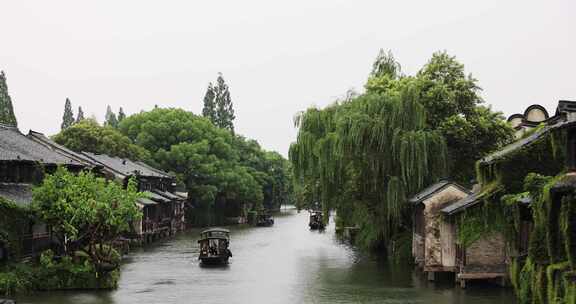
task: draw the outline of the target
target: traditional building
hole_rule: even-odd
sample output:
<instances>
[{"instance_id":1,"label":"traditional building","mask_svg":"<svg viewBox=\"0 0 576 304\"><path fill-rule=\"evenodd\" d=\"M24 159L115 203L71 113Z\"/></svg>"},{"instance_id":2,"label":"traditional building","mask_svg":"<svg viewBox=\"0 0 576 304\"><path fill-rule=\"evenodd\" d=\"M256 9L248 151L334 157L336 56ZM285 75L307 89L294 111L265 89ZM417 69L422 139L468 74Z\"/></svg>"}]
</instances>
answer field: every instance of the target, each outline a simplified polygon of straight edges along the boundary
<instances>
[{"instance_id":1,"label":"traditional building","mask_svg":"<svg viewBox=\"0 0 576 304\"><path fill-rule=\"evenodd\" d=\"M21 207L28 207L32 201L32 186L41 182L45 173L53 173L58 166L65 166L68 170L75 172L92 167L73 158L64 156L22 134L17 128L0 124L0 197ZM17 254L17 258L25 257L34 255L49 247L53 242L50 230L42 223L24 220L22 226L13 232L19 240L17 249L7 253L3 249L3 256ZM13 227L3 227L9 229L16 229ZM6 244L0 244L2 248Z\"/></svg>"},{"instance_id":2,"label":"traditional building","mask_svg":"<svg viewBox=\"0 0 576 304\"><path fill-rule=\"evenodd\" d=\"M478 165L481 188L478 192L442 209L442 213L448 218L457 223L457 232L468 227L467 216L482 215L485 219L491 216L490 211L501 207L503 194L525 193L524 180L529 173L537 173L543 176L555 176L563 172L569 172L549 189L550 205L546 212L547 220L552 231L545 232L546 235L561 238L558 228L563 196L572 195L576 190L576 166L576 102L560 100L554 117L549 117L545 109L538 105L530 106L523 115L513 115L509 120L517 131L518 140L502 149L479 160ZM514 205L517 211L516 215L509 219L503 218L499 221L514 221L515 235L506 234L498 228L485 233L461 250L457 260L458 270L457 279L463 287L469 280L493 280L504 283L509 276L509 266L511 261L525 260L528 254L534 227L534 207L541 208L543 206L531 206L533 198L526 194L514 197ZM547 237L548 242L554 241Z\"/></svg>"},{"instance_id":3,"label":"traditional building","mask_svg":"<svg viewBox=\"0 0 576 304\"><path fill-rule=\"evenodd\" d=\"M495 280L499 283L504 284L507 277L507 269L508 253L506 240L501 232L496 231L489 234L481 236L478 240L474 240L471 244L459 245L455 261L457 275L456 279L460 284L461 287L465 287L468 280ZM487 197L495 192L489 191L487 192L481 192L472 194L454 203L449 205L441 210L447 221L454 223L456 234L462 227L457 224L458 216L462 216L463 212L468 211L473 208L480 208ZM461 225L466 225L466 220L460 222ZM476 223L470 223L471 225Z\"/></svg>"},{"instance_id":4,"label":"traditional building","mask_svg":"<svg viewBox=\"0 0 576 304\"><path fill-rule=\"evenodd\" d=\"M546 109L540 105L534 105L530 106L525 110L523 114L514 114L509 117L508 121L511 125L516 131L516 138L520 138L528 131L537 127L541 124L546 122L550 118L548 113Z\"/></svg>"},{"instance_id":5,"label":"traditional building","mask_svg":"<svg viewBox=\"0 0 576 304\"><path fill-rule=\"evenodd\" d=\"M423 190L411 198L409 202L414 204L414 221L412 252L416 263L428 276L429 280L434 280L436 273L443 272L457 272L456 257L457 250L455 228L452 222L443 218L440 210L446 206L451 204L471 194L468 190L456 183L448 181L440 181Z\"/></svg>"},{"instance_id":6,"label":"traditional building","mask_svg":"<svg viewBox=\"0 0 576 304\"><path fill-rule=\"evenodd\" d=\"M136 236L145 242L149 242L155 239L169 235L184 229L184 206L185 198L174 193L175 181L174 177L163 171L156 169L141 162L134 161L127 159L100 154L96 154L87 152L82 152L83 155L100 164L108 171L112 173L117 180L126 186L130 178L135 177L138 184L138 190L147 193L148 198L140 198L137 203L143 214L143 218L141 222L135 224L135 230Z\"/></svg>"}]
</instances>

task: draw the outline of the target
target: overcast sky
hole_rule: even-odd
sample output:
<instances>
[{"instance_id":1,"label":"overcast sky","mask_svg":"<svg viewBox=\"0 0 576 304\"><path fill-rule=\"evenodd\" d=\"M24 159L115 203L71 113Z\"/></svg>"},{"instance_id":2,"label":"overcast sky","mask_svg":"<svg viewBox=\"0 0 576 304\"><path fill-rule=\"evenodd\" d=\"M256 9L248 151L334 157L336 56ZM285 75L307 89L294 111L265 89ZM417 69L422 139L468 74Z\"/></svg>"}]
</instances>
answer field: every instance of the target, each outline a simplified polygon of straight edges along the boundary
<instances>
[{"instance_id":1,"label":"overcast sky","mask_svg":"<svg viewBox=\"0 0 576 304\"><path fill-rule=\"evenodd\" d=\"M179 1L8 1L0 0L0 70L6 71L9 89L21 130L33 129L50 135L58 132L61 124L65 97L71 98L75 115L80 105L87 116L95 115L101 122L108 104L116 111L121 105L127 114L151 109L156 104L162 107L178 107L200 113L207 84L221 71L230 87L237 118L235 124L237 132L258 140L264 148L285 154L296 135L292 120L295 113L310 106L325 106L352 88L361 91L379 48L391 49L406 74L413 74L438 50L446 50L464 64L468 72L478 79L486 102L507 115L523 111L529 104L540 103L552 111L558 99L576 99L576 1L483 0L479 1L417 1L261 0Z\"/></svg>"}]
</instances>

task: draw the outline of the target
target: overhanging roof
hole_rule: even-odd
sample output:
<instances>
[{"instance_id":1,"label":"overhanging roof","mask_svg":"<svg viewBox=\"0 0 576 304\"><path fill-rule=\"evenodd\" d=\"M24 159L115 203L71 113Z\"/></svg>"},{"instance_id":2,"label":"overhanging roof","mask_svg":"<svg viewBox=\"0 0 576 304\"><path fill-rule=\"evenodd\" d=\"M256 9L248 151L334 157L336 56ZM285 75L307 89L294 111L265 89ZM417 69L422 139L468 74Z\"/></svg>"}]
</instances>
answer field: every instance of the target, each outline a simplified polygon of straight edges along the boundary
<instances>
[{"instance_id":1,"label":"overhanging roof","mask_svg":"<svg viewBox=\"0 0 576 304\"><path fill-rule=\"evenodd\" d=\"M442 180L429 186L418 193L409 199L409 202L415 204L419 203L429 198L435 194L452 185L456 187L466 193L470 193L470 191L461 186L457 183L446 180Z\"/></svg>"},{"instance_id":2,"label":"overhanging roof","mask_svg":"<svg viewBox=\"0 0 576 304\"><path fill-rule=\"evenodd\" d=\"M144 206L148 206L157 205L158 203L147 198L139 198L136 202Z\"/></svg>"}]
</instances>

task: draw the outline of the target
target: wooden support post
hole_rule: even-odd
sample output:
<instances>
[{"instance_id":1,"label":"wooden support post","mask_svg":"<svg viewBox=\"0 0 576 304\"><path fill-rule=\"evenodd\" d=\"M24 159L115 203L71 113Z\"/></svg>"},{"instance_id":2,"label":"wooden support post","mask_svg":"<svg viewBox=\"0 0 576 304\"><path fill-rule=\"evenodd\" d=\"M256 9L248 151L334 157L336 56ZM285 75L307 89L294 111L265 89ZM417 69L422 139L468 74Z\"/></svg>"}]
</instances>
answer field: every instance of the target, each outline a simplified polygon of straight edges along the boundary
<instances>
[{"instance_id":1,"label":"wooden support post","mask_svg":"<svg viewBox=\"0 0 576 304\"><path fill-rule=\"evenodd\" d=\"M427 272L427 275L428 281L433 282L435 281L435 272L429 271L431 272Z\"/></svg>"}]
</instances>

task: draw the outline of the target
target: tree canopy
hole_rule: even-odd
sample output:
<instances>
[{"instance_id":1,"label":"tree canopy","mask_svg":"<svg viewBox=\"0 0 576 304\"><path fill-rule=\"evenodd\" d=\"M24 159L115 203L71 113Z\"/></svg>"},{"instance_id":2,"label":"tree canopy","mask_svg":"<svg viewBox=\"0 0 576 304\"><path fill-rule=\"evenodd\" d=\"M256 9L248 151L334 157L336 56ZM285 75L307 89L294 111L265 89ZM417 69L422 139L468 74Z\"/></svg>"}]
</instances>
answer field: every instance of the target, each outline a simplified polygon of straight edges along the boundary
<instances>
[{"instance_id":1,"label":"tree canopy","mask_svg":"<svg viewBox=\"0 0 576 304\"><path fill-rule=\"evenodd\" d=\"M219 73L215 87L210 83L204 98L203 116L207 118L218 127L229 130L233 132L234 128L233 122L235 118L233 106L228 86L225 82L221 73Z\"/></svg>"},{"instance_id":2,"label":"tree canopy","mask_svg":"<svg viewBox=\"0 0 576 304\"><path fill-rule=\"evenodd\" d=\"M119 260L112 255L112 242L124 232L129 232L133 229L131 225L140 219L141 215L136 204L136 199L145 196L137 191L137 186L135 180L130 180L125 190L116 182L98 178L89 172L81 172L76 175L61 167L52 175L46 176L41 185L33 190L33 207L40 219L52 227L54 233L60 237L69 255L77 251L82 251L86 253L98 270L110 271L119 267ZM110 250L102 250L106 247Z\"/></svg>"},{"instance_id":3,"label":"tree canopy","mask_svg":"<svg viewBox=\"0 0 576 304\"><path fill-rule=\"evenodd\" d=\"M298 138L290 147L290 158L294 167L296 194L300 207L313 206L317 202L327 211L333 209L337 210L339 225L360 227L358 238L359 244L369 246L392 244L394 239L411 229L410 205L406 202L409 196L441 178L448 177L467 184L474 176L474 162L483 155L498 148L512 138L513 131L506 123L500 113L494 112L488 107L482 106L476 79L464 73L464 66L445 52L437 52L415 76L407 76L402 73L400 64L395 60L391 52L380 51L365 86L366 92L358 96L352 95L323 109L311 108L297 116Z\"/></svg>"},{"instance_id":4,"label":"tree canopy","mask_svg":"<svg viewBox=\"0 0 576 304\"><path fill-rule=\"evenodd\" d=\"M474 177L474 164L476 160L513 140L513 129L507 125L501 113L492 111L490 107L482 106L483 101L479 94L481 89L478 84L476 79L464 72L464 65L444 51L434 53L431 58L415 76L405 76L400 73L400 64L396 62L392 54L381 51L375 62L373 70L365 86L367 93L375 93L396 94L410 85L416 89L418 102L425 107L427 115L426 122L427 128L440 131L447 141L449 154L448 161L450 177L464 184L469 184Z\"/></svg>"},{"instance_id":5,"label":"tree canopy","mask_svg":"<svg viewBox=\"0 0 576 304\"><path fill-rule=\"evenodd\" d=\"M118 126L118 120L115 113L114 113L109 105L108 104L106 112L104 124L105 126L109 126L115 128Z\"/></svg>"},{"instance_id":6,"label":"tree canopy","mask_svg":"<svg viewBox=\"0 0 576 304\"><path fill-rule=\"evenodd\" d=\"M84 114L84 113L81 106L79 106L78 109L77 117L75 122L77 123L85 119Z\"/></svg>"},{"instance_id":7,"label":"tree canopy","mask_svg":"<svg viewBox=\"0 0 576 304\"><path fill-rule=\"evenodd\" d=\"M78 152L85 151L89 152L105 154L137 160L148 160L150 157L150 153L143 148L136 145L127 137L123 135L117 130L108 126L100 126L94 119L85 119L65 129L53 137L56 142Z\"/></svg>"},{"instance_id":8,"label":"tree canopy","mask_svg":"<svg viewBox=\"0 0 576 304\"><path fill-rule=\"evenodd\" d=\"M14 112L12 101L8 91L6 76L3 70L0 73L0 123L8 125L17 126L17 121Z\"/></svg>"},{"instance_id":9,"label":"tree canopy","mask_svg":"<svg viewBox=\"0 0 576 304\"><path fill-rule=\"evenodd\" d=\"M227 130L214 126L208 119L180 109L169 109L155 108L154 110L129 116L119 125L119 130L139 145L150 152L156 165L165 170L176 174L180 182L184 184L190 193L190 196L198 206L213 206L217 204L231 204L237 206L247 203L254 208L260 208L264 205L275 208L286 198L289 191L289 168L285 160L280 155L262 150L256 141L246 139Z\"/></svg>"},{"instance_id":10,"label":"tree canopy","mask_svg":"<svg viewBox=\"0 0 576 304\"><path fill-rule=\"evenodd\" d=\"M64 110L63 119L61 126L61 130L63 130L73 125L75 121L74 119L74 115L72 111L72 107L71 102L68 98L66 98ZM79 114L80 116L80 111Z\"/></svg>"},{"instance_id":11,"label":"tree canopy","mask_svg":"<svg viewBox=\"0 0 576 304\"><path fill-rule=\"evenodd\" d=\"M358 240L362 245L371 246L391 240L395 234L408 227L410 222L405 213L408 207L405 201L406 195L445 175L446 149L445 141L438 132L426 130L426 113L424 107L417 102L415 88L407 88L397 95L383 94L365 94L344 103L332 105L324 109L311 108L297 117L296 124L299 128L297 140L290 148L290 158L294 166L297 179L302 183L301 188L312 192L304 197L320 202L325 210L336 209L340 221L352 225L356 224L361 228Z\"/></svg>"}]
</instances>

